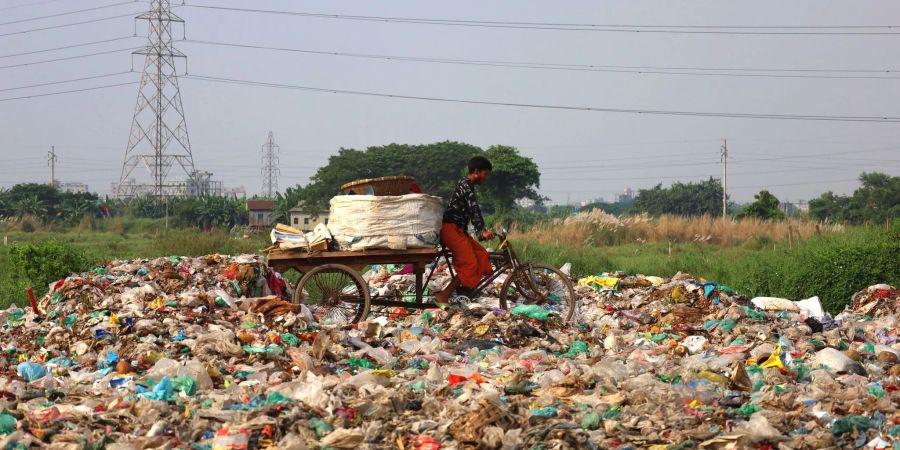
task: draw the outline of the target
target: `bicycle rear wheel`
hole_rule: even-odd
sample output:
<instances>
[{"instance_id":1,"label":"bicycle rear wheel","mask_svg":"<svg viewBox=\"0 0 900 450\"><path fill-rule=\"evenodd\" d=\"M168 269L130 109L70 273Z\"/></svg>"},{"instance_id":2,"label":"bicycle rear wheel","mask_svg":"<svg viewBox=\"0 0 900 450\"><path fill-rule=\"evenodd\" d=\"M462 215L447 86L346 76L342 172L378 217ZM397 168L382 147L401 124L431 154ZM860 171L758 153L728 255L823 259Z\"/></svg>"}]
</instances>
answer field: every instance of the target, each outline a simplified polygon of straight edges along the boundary
<instances>
[{"instance_id":1,"label":"bicycle rear wheel","mask_svg":"<svg viewBox=\"0 0 900 450\"><path fill-rule=\"evenodd\" d=\"M538 304L548 310L559 313L564 322L569 322L574 315L576 304L576 299L573 285L569 277L556 268L542 264L532 264L527 266L523 266L517 271L509 274L500 289L499 302L502 309L509 310L520 304Z\"/></svg>"}]
</instances>

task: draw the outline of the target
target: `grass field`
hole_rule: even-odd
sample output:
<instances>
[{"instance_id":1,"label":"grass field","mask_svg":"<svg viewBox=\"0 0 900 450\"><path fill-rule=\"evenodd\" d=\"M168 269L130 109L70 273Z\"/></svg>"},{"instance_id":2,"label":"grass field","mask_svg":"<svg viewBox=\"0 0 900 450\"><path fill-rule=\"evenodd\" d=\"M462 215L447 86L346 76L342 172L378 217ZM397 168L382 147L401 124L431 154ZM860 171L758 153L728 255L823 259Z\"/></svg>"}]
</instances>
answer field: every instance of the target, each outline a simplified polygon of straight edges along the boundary
<instances>
[{"instance_id":1,"label":"grass field","mask_svg":"<svg viewBox=\"0 0 900 450\"><path fill-rule=\"evenodd\" d=\"M611 224L603 217L603 222L567 221L546 223L528 230L512 233L512 241L522 259L559 265L572 262L573 275L580 276L616 270L669 277L680 271L728 285L747 295L770 295L797 298L819 295L832 311L839 310L852 293L878 282L900 284L900 226L847 228L797 222L729 224L707 218L689 219L664 218L660 219L633 218ZM268 236L224 231L201 232L195 229L166 230L161 220L116 220L86 223L70 229L40 230L25 234L13 223L0 223L0 236L5 236L10 244L54 239L82 250L93 265L114 258L148 258L177 255L257 253L268 245ZM8 252L0 252L0 305L25 304L27 282L15 276L16 270L10 266ZM34 286L38 296L46 290L46 286Z\"/></svg>"}]
</instances>

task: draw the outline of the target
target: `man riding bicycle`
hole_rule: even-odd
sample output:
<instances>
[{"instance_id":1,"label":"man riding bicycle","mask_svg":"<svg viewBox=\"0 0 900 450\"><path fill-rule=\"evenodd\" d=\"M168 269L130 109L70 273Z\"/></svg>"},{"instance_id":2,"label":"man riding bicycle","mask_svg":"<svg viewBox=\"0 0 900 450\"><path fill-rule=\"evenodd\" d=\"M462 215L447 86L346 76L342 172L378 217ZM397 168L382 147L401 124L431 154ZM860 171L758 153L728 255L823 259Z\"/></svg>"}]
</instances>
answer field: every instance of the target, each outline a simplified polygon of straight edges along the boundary
<instances>
[{"instance_id":1,"label":"man riding bicycle","mask_svg":"<svg viewBox=\"0 0 900 450\"><path fill-rule=\"evenodd\" d=\"M468 291L476 288L483 276L490 275L492 271L491 263L487 251L467 233L470 221L478 237L482 240L494 239L494 234L485 228L484 220L475 193L475 185L484 184L489 178L492 168L490 161L482 156L475 156L468 161L468 175L458 182L445 211L441 231L441 243L450 250L452 255L452 262L456 275L445 289L435 295L435 304L446 305L453 292L461 287Z\"/></svg>"}]
</instances>

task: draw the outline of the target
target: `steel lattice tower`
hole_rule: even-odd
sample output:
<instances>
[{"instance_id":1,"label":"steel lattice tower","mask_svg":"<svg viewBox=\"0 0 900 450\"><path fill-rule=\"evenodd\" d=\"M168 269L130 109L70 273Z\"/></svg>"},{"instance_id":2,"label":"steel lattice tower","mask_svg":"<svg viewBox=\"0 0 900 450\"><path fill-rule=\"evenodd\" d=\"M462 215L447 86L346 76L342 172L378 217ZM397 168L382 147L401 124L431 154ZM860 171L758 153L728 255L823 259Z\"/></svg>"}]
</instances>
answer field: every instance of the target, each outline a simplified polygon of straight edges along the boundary
<instances>
[{"instance_id":1,"label":"steel lattice tower","mask_svg":"<svg viewBox=\"0 0 900 450\"><path fill-rule=\"evenodd\" d=\"M172 23L184 24L184 20L171 12L169 0L151 0L149 12L137 16L136 20L145 20L149 22L147 47L132 54L145 56L144 64L135 111L116 196L122 198L130 198L139 193L149 192L159 197L184 194L184 184L167 183L167 178L170 170L176 162L189 179L194 176L195 171L177 76L176 60L187 56L174 48L172 42ZM133 171L138 165L144 165L150 173L151 182L147 184L136 184L129 181Z\"/></svg>"},{"instance_id":2,"label":"steel lattice tower","mask_svg":"<svg viewBox=\"0 0 900 450\"><path fill-rule=\"evenodd\" d=\"M275 142L273 132L269 131L267 142L261 146L262 154L262 167L261 171L262 179L262 194L267 198L273 199L278 189L278 183L277 178L280 173L278 166L279 162L278 153L280 147Z\"/></svg>"}]
</instances>

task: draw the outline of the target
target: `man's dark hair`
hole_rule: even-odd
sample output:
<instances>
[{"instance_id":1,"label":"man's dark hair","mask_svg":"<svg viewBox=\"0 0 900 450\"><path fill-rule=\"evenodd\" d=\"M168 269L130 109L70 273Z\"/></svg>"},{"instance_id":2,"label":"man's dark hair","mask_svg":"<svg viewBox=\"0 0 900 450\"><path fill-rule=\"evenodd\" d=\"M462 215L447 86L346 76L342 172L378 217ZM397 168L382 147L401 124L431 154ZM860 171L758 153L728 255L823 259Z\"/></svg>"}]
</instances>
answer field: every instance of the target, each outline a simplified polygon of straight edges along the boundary
<instances>
[{"instance_id":1,"label":"man's dark hair","mask_svg":"<svg viewBox=\"0 0 900 450\"><path fill-rule=\"evenodd\" d=\"M468 162L468 171L470 174L475 172L479 170L485 170L492 171L492 165L490 161L486 158L482 156L473 156Z\"/></svg>"}]
</instances>

